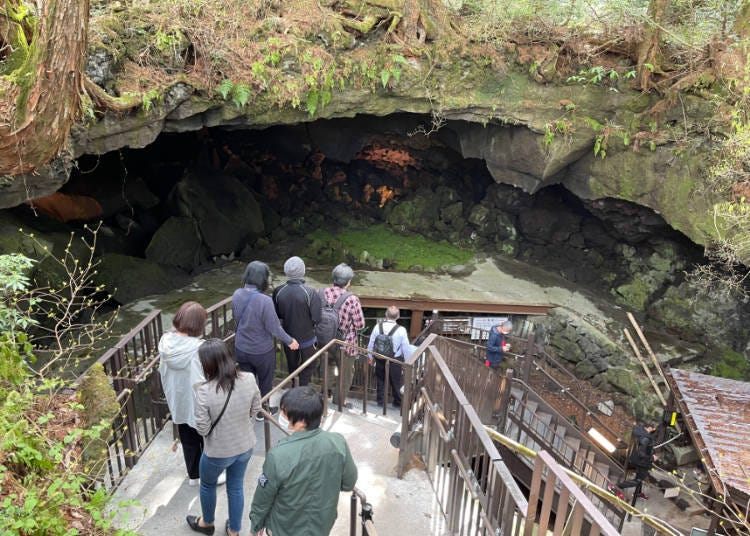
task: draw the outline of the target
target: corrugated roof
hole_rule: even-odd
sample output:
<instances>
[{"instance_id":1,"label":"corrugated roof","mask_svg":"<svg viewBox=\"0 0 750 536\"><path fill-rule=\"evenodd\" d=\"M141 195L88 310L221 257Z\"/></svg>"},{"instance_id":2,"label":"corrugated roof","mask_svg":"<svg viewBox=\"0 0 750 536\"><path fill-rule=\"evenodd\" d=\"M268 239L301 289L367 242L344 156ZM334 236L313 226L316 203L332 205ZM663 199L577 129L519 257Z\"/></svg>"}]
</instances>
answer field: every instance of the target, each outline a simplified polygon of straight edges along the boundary
<instances>
[{"instance_id":1,"label":"corrugated roof","mask_svg":"<svg viewBox=\"0 0 750 536\"><path fill-rule=\"evenodd\" d=\"M675 394L681 398L688 411L688 416L693 420L707 453L702 451L701 455L711 457L707 462L717 470L719 478L728 486L750 495L750 383L711 376L678 369L671 369L670 373L679 392Z\"/></svg>"}]
</instances>

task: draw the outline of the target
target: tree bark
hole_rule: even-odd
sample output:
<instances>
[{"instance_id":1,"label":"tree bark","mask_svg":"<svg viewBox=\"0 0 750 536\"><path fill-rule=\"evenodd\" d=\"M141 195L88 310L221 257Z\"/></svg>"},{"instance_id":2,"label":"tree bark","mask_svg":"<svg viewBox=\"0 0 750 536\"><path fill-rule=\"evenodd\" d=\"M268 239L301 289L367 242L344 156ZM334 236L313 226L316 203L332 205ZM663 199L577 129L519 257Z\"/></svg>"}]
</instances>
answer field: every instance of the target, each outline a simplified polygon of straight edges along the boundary
<instances>
[{"instance_id":1,"label":"tree bark","mask_svg":"<svg viewBox=\"0 0 750 536\"><path fill-rule=\"evenodd\" d=\"M46 0L41 3L41 11L23 64L7 76L0 78L0 174L13 175L30 172L51 160L65 147L71 127L79 115L83 90L82 79L86 58L89 0ZM17 6L24 0L7 0L6 6Z\"/></svg>"},{"instance_id":2,"label":"tree bark","mask_svg":"<svg viewBox=\"0 0 750 536\"><path fill-rule=\"evenodd\" d=\"M637 55L637 86L643 91L648 91L651 86L651 80L654 71L659 69L660 62L661 26L664 20L670 5L670 0L650 0L648 11L648 19L645 23L644 38L638 46Z\"/></svg>"}]
</instances>

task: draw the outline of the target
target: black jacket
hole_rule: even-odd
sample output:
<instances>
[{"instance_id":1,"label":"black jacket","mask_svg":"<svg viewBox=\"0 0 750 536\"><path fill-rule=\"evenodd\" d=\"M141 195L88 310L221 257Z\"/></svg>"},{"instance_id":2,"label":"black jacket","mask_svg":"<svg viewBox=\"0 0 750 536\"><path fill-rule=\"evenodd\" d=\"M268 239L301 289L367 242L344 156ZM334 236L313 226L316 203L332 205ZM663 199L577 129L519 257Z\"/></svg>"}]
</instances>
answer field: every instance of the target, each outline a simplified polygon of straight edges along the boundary
<instances>
[{"instance_id":1,"label":"black jacket","mask_svg":"<svg viewBox=\"0 0 750 536\"><path fill-rule=\"evenodd\" d=\"M641 425L634 428L632 435L633 438L636 442L629 461L636 467L641 467L650 468L653 462L654 449L653 446L653 439L647 430Z\"/></svg>"},{"instance_id":2,"label":"black jacket","mask_svg":"<svg viewBox=\"0 0 750 536\"><path fill-rule=\"evenodd\" d=\"M314 289L304 284L304 279L291 280L275 289L273 293L273 299L277 313L286 332L296 339L301 345L313 340L315 336L314 326L320 319L322 307L319 295Z\"/></svg>"}]
</instances>

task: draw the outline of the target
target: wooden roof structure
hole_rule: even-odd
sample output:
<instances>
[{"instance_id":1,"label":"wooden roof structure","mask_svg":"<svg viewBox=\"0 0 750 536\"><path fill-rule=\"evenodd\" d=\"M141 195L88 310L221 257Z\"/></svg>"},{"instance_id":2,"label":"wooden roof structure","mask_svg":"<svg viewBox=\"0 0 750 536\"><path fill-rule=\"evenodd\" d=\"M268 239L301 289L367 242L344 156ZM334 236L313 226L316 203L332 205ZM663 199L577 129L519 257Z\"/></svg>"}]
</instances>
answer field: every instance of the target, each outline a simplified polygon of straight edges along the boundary
<instances>
[{"instance_id":1,"label":"wooden roof structure","mask_svg":"<svg viewBox=\"0 0 750 536\"><path fill-rule=\"evenodd\" d=\"M743 514L750 498L750 382L746 382L711 376L679 369L670 369L670 380L676 403L697 450L709 474L713 488L718 496L726 496Z\"/></svg>"}]
</instances>

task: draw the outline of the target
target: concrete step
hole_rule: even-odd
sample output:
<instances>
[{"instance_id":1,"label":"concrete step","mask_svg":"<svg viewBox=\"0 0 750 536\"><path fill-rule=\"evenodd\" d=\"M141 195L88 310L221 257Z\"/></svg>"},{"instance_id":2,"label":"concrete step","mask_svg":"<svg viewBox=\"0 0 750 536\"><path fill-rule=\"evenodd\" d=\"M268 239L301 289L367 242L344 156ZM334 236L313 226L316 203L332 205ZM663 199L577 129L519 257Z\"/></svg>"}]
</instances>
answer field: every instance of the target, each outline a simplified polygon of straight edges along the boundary
<instances>
[{"instance_id":1,"label":"concrete step","mask_svg":"<svg viewBox=\"0 0 750 536\"><path fill-rule=\"evenodd\" d=\"M587 450L582 453L581 459L582 459L580 467L582 467L584 476L590 479L592 478L594 465L596 458L596 453L593 451Z\"/></svg>"},{"instance_id":2,"label":"concrete step","mask_svg":"<svg viewBox=\"0 0 750 536\"><path fill-rule=\"evenodd\" d=\"M533 414L535 414L539 404L536 401L530 400L525 404L527 405L523 408L523 421L530 425L533 420Z\"/></svg>"},{"instance_id":3,"label":"concrete step","mask_svg":"<svg viewBox=\"0 0 750 536\"><path fill-rule=\"evenodd\" d=\"M361 407L341 413L331 412L320 425L323 429L341 433L346 438L359 470L357 487L362 490L374 508L375 525L379 534L449 534L426 472L418 468L410 469L401 480L394 477L399 451L389 445L389 438L398 424L398 412L384 416L374 413L361 414ZM115 522L115 527L131 529L141 536L188 535L190 530L185 521L185 514L200 514L199 488L188 486L181 449L172 452L171 423L168 423L151 444L114 494L111 504L115 505L135 501L132 506L120 507ZM247 469L243 487L245 491L245 509L243 513L241 535L249 532L247 516L265 456L263 445L263 423L255 423L255 431L258 442ZM338 515L331 536L348 536L351 493L341 493L338 508ZM216 514L217 534L223 534L227 508L226 488L218 489ZM273 444L281 438L280 432L274 435Z\"/></svg>"},{"instance_id":4,"label":"concrete step","mask_svg":"<svg viewBox=\"0 0 750 536\"><path fill-rule=\"evenodd\" d=\"M552 418L552 414L540 411L536 413L536 419L534 419L534 429L538 435L548 441L551 441L552 437L552 431L549 425L550 425Z\"/></svg>"},{"instance_id":5,"label":"concrete step","mask_svg":"<svg viewBox=\"0 0 750 536\"><path fill-rule=\"evenodd\" d=\"M606 488L609 483L609 464L597 461L595 461L594 464L595 471L591 479L594 483L601 487Z\"/></svg>"},{"instance_id":6,"label":"concrete step","mask_svg":"<svg viewBox=\"0 0 750 536\"><path fill-rule=\"evenodd\" d=\"M581 442L579 439L572 437L568 437L564 440L566 445L563 453L566 460L571 466L573 466L579 451Z\"/></svg>"},{"instance_id":7,"label":"concrete step","mask_svg":"<svg viewBox=\"0 0 750 536\"><path fill-rule=\"evenodd\" d=\"M554 434L552 438L552 445L553 449L559 452L564 452L563 444L566 437L567 427L562 424L557 424L554 428Z\"/></svg>"}]
</instances>

